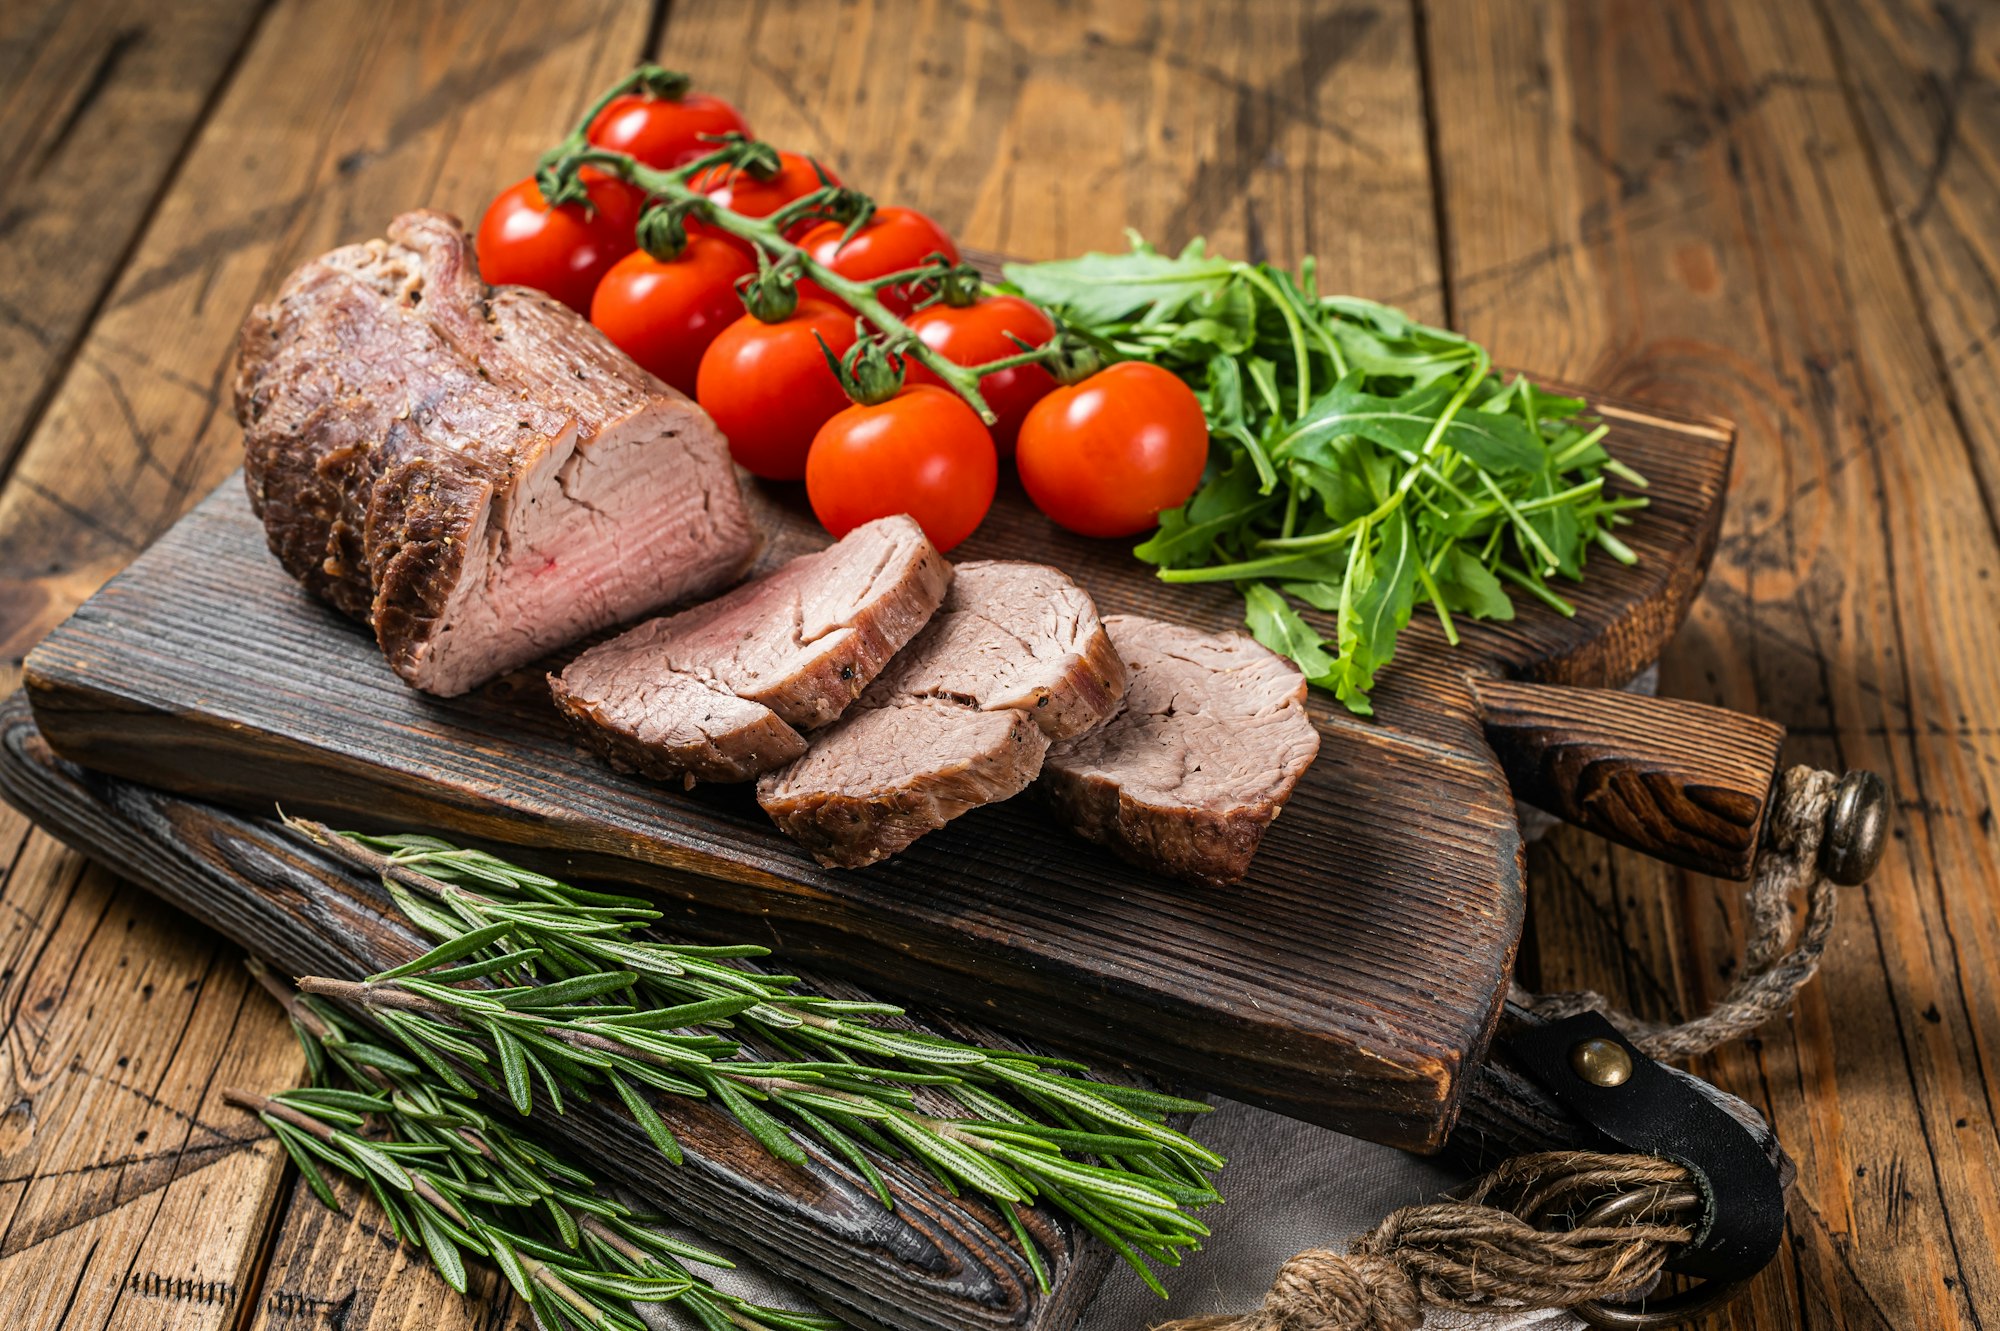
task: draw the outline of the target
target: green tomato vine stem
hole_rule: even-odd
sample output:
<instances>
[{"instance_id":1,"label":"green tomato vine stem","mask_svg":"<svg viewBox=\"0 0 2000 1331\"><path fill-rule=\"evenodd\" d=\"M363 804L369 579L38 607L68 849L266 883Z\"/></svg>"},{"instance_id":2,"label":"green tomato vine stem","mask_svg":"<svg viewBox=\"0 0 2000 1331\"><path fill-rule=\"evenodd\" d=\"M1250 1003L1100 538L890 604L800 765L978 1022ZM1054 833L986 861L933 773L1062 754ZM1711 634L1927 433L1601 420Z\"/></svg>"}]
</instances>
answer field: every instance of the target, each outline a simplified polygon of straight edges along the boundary
<instances>
[{"instance_id":1,"label":"green tomato vine stem","mask_svg":"<svg viewBox=\"0 0 2000 1331\"><path fill-rule=\"evenodd\" d=\"M610 98L635 86L636 75L625 80L581 121L576 132L543 159L543 169L568 180L585 165L601 167L645 191L651 200L683 209L707 226L751 243L770 259L773 267L784 267L819 286L855 310L897 354L918 361L967 402L988 426L998 419L979 391L980 379L987 373L1056 355L1053 345L1037 353L969 367L956 364L926 345L911 326L882 303L876 287L943 274L930 264L870 282L854 280L832 270L791 241L773 218L752 218L717 205L688 183L703 170L737 164L754 141L738 141L669 171L649 167L624 153L587 144L582 137L588 125Z\"/></svg>"}]
</instances>

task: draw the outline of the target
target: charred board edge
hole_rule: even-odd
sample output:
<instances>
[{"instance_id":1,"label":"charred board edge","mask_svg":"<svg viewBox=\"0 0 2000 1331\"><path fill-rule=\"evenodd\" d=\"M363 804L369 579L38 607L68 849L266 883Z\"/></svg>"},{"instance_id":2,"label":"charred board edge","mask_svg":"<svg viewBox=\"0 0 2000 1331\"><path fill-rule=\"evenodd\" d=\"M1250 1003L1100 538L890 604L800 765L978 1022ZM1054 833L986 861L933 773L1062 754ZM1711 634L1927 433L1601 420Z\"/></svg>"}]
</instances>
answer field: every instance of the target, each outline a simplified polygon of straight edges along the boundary
<instances>
[{"instance_id":1,"label":"charred board edge","mask_svg":"<svg viewBox=\"0 0 2000 1331\"><path fill-rule=\"evenodd\" d=\"M875 1161L900 1202L895 1212L884 1210L852 1167L808 1145L811 1164L802 1170L771 1159L733 1120L698 1103L661 1098L657 1107L684 1146L686 1165L668 1166L628 1117L585 1103L560 1117L538 1117L535 1128L615 1171L669 1216L749 1255L768 1270L814 1292L844 1319L890 1331L1061 1331L1073 1324L1109 1267L1110 1253L1058 1216L1038 1211L1031 1227L1047 1239L1051 1291L1042 1295L1001 1218L979 1201L949 1197L927 1175L903 1162ZM272 825L76 767L50 752L19 693L0 703L0 795L70 845L98 859L287 974L319 973L353 979L417 955L429 945L401 920L381 886L308 849ZM991 1033L954 1028L990 1041Z\"/></svg>"},{"instance_id":2,"label":"charred board edge","mask_svg":"<svg viewBox=\"0 0 2000 1331\"><path fill-rule=\"evenodd\" d=\"M370 771L332 766L323 755L264 733L247 749L240 731L197 713L162 712L64 680L60 691L40 692L29 675L34 718L61 738L61 755L141 784L235 807L250 807L283 790L285 809L373 831L437 830L490 846L548 872L646 890L661 901L677 931L715 942L781 936L785 953L820 969L875 983L899 998L978 1018L1003 996L1007 1023L1088 1055L1224 1091L1234 1099L1418 1153L1438 1150L1456 1117L1465 1069L1479 1060L1490 1041L1524 923L1523 856L1518 831L1510 826L1498 854L1504 876L1489 927L1507 940L1490 960L1492 1003L1437 1018L1457 1025L1450 1042L1403 1027L1371 1049L1348 1043L1343 1032L1305 1026L1255 1008L1226 1012L1196 995L1166 996L1123 975L1096 975L1077 956L1036 953L1012 937L941 950L934 932L882 914L855 928L859 903L830 904L812 888L756 866L725 864L704 853L676 847L670 863L629 832L546 815L529 826L519 810L439 782L396 793L391 806ZM1141 1028L1158 1032L1151 1042L1130 1039Z\"/></svg>"}]
</instances>

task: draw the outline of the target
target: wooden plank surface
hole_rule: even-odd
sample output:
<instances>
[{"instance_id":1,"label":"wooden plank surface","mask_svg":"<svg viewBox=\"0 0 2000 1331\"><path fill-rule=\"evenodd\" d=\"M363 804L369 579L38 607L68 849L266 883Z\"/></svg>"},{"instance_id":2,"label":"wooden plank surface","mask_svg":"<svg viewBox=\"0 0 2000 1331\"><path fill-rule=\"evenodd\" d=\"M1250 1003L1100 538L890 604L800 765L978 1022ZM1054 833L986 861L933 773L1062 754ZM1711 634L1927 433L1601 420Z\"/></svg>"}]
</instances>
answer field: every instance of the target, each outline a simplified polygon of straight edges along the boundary
<instances>
[{"instance_id":1,"label":"wooden plank surface","mask_svg":"<svg viewBox=\"0 0 2000 1331\"><path fill-rule=\"evenodd\" d=\"M848 180L883 197L918 201L964 243L1035 259L1124 246L1127 226L1168 248L1205 234L1220 251L1254 258L1320 255L1325 282L1421 291L1409 308L1421 317L1442 317L1413 13L1404 5L1280 1L1221 6L1192 0L1153 4L980 0L949 6L882 0L833 5L806 0L759 4L674 4L656 57L744 107L760 136L823 156Z\"/></svg>"},{"instance_id":2,"label":"wooden plank surface","mask_svg":"<svg viewBox=\"0 0 2000 1331\"><path fill-rule=\"evenodd\" d=\"M1537 2L1117 6L681 3L668 16L660 53L736 97L771 136L827 151L862 184L931 208L970 241L1035 255L1114 243L1128 221L1167 244L1204 229L1235 253L1321 254L1340 286L1457 317L1507 358L1740 420L1744 447L1717 579L1665 664L1668 692L1763 711L1793 726L1792 757L1891 773L1905 833L1875 884L1852 900L1823 985L1792 1022L1705 1068L1768 1108L1806 1171L1786 1261L1713 1326L1965 1327L1995 1307L1994 937L2000 880L1991 840L1994 540L1982 497L1994 493L1993 19L1983 6L1861 0L1782 4ZM420 11L384 40L385 4L277 2L219 85L191 58L147 106L194 106L201 126L131 254L114 249L115 284L95 318L63 264L0 269L22 310L80 309L74 364L43 400L17 476L0 489L0 628L14 660L227 468L236 441L214 409L228 334L256 286L299 254L372 229L386 213L426 195L467 211L515 173L583 94L642 50L655 17L644 3ZM1734 892L1564 833L1532 863L1531 981L1611 989L1654 1013L1693 1010L1724 983ZM133 954L199 954L185 926L2 817L9 955L0 1104L17 1105L22 1051L56 1028L33 1004L119 970L106 925L129 907ZM69 1310L57 1326L227 1325L243 1309L133 1292ZM0 1209L33 1193L53 1119L0 1110ZM69 1249L36 1273L133 1269L145 1226L112 1230ZM38 1104L106 1084L120 1054L70 1037L96 1061L34 1066ZM101 1139L64 1148L68 1169L117 1161L147 1124L100 1098ZM43 14L119 9L15 3L0 12L0 62L24 60ZM0 1246L0 1316L28 1309L13 1274L33 1254ZM372 1315L366 1331L443 1316L411 1284L414 1312ZM167 1030L163 1007L121 1008L137 1041ZM258 1230L270 1210L249 1199L207 1205ZM470 99L478 109L442 152L433 131ZM301 1311L264 1304L257 1324L293 1328ZM72 82L41 104L98 107ZM396 78L362 78L362 61L402 61ZM1438 207L1434 212L1426 133L1437 136ZM231 163L255 160L258 181L236 182ZM65 161L101 139L71 134Z\"/></svg>"},{"instance_id":3,"label":"wooden plank surface","mask_svg":"<svg viewBox=\"0 0 2000 1331\"><path fill-rule=\"evenodd\" d=\"M264 7L264 0L192 0L169 11L148 0L17 0L0 11L0 473L4 471L69 363L79 339L205 113L212 106Z\"/></svg>"},{"instance_id":4,"label":"wooden plank surface","mask_svg":"<svg viewBox=\"0 0 2000 1331\"><path fill-rule=\"evenodd\" d=\"M1966 442L1989 511L2000 493L2000 225L2000 22L1991 5L1925 4L1907 0L1822 0L1838 71L1866 137L1868 152L1918 296L1917 324L1944 373L1939 389Z\"/></svg>"},{"instance_id":5,"label":"wooden plank surface","mask_svg":"<svg viewBox=\"0 0 2000 1331\"><path fill-rule=\"evenodd\" d=\"M2000 1306L2000 1175L1993 1108L1996 930L1992 839L1995 533L1979 473L1991 460L1954 418L1946 369L1923 323L1939 302L1913 288L1875 167L1900 151L1895 141L1869 143L1849 79L1884 58L1834 49L1814 9L1806 5L1437 3L1425 5L1444 215L1467 220L1450 231L1450 285L1457 320L1504 355L1603 379L1647 399L1731 415L1743 429L1729 525L1706 596L1664 667L1662 691L1761 711L1791 727L1793 758L1887 773L1898 800L1898 833L1881 873L1851 901L1822 982L1806 992L1795 1017L1701 1067L1770 1114L1800 1169L1785 1254L1745 1300L1711 1323L1737 1327L1975 1327ZM1608 988L1652 1015L1695 1012L1724 989L1738 938L1735 892L1561 833L1534 861L1529 983Z\"/></svg>"},{"instance_id":6,"label":"wooden plank surface","mask_svg":"<svg viewBox=\"0 0 2000 1331\"><path fill-rule=\"evenodd\" d=\"M276 273L416 197L470 209L586 96L629 66L653 19L649 5L596 2L479 6L282 0L265 16L165 192L0 493L0 598L12 660L233 465L237 444L225 397L233 330ZM15 1217L0 1245L0 1325L71 1328L238 1326L262 1277L257 1258L283 1184L282 1159L204 1098L226 1081L278 1086L300 1071L289 1033L241 983L235 950L58 847L10 820L15 861L4 890L18 960L0 961L6 1038L0 1046L0 1104L22 1107L0 1118L0 1215ZM137 1093L123 1092L119 1058L147 1059ZM456 1299L439 1283L415 1307ZM172 1068L152 1065L179 1042Z\"/></svg>"},{"instance_id":7,"label":"wooden plank surface","mask_svg":"<svg viewBox=\"0 0 2000 1331\"><path fill-rule=\"evenodd\" d=\"M0 974L5 974L6 1041L0 1048L0 1076L8 1107L0 1122L0 1303L12 1325L82 1327L163 1324L192 1328L228 1328L264 1234L264 1220L279 1184L283 1158L220 1102L220 1090L241 1080L257 1084L296 1078L300 1066L281 1018L244 977L233 947L172 917L144 893L73 857L9 813L12 865L0 895Z\"/></svg>"},{"instance_id":8,"label":"wooden plank surface","mask_svg":"<svg viewBox=\"0 0 2000 1331\"><path fill-rule=\"evenodd\" d=\"M425 1254L400 1243L384 1227L382 1214L359 1184L337 1175L330 1179L343 1210L329 1211L302 1181L291 1180L292 1193L266 1264L260 1297L248 1313L247 1331L491 1331L536 1331L534 1318L496 1269L478 1262L468 1264L468 1293L459 1296L434 1273Z\"/></svg>"}]
</instances>

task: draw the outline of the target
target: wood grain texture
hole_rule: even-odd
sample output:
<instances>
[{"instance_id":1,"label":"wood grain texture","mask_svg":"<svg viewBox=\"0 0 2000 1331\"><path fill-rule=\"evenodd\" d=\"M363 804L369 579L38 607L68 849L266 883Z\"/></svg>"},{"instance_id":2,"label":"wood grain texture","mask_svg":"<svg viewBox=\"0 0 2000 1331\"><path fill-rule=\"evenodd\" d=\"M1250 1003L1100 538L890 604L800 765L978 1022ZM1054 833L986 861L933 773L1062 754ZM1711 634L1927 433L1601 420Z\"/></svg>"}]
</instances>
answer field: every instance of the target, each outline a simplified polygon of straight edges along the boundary
<instances>
[{"instance_id":1,"label":"wood grain texture","mask_svg":"<svg viewBox=\"0 0 2000 1331\"><path fill-rule=\"evenodd\" d=\"M1748 880L1758 851L1784 733L1781 726L1743 713L1684 700L1489 679L1475 685L1484 728L1517 797L1586 830L1680 867L1738 880Z\"/></svg>"},{"instance_id":2,"label":"wood grain texture","mask_svg":"<svg viewBox=\"0 0 2000 1331\"><path fill-rule=\"evenodd\" d=\"M899 0L770 0L757 4L674 4L655 57L743 107L760 136L825 158L845 179L888 199L916 200L964 243L1030 258L1057 258L1089 249L1124 250L1127 226L1172 250L1202 234L1224 253L1288 261L1317 253L1323 278L1341 289L1422 288L1411 312L1442 318L1413 14L1404 3L1262 0L1223 6L1189 0L1140 5L1118 0L960 0L942 5Z\"/></svg>"},{"instance_id":3,"label":"wood grain texture","mask_svg":"<svg viewBox=\"0 0 2000 1331\"><path fill-rule=\"evenodd\" d=\"M538 1331L534 1317L495 1268L483 1262L468 1263L468 1292L461 1297L433 1270L424 1254L398 1242L383 1224L383 1215L362 1186L338 1174L328 1178L343 1208L337 1213L326 1209L303 1181L292 1176L254 1305L243 1310L245 1331Z\"/></svg>"},{"instance_id":4,"label":"wood grain texture","mask_svg":"<svg viewBox=\"0 0 2000 1331\"><path fill-rule=\"evenodd\" d=\"M645 886L688 912L688 928L718 938L774 930L788 953L918 1002L1007 1012L1008 1024L1072 1048L1126 1060L1234 1097L1396 1144L1434 1150L1450 1127L1465 1066L1483 1052L1509 971L1520 924L1519 836L1504 773L1485 744L1467 673L1484 669L1623 679L1657 653L1683 613L1716 527L1729 435L1618 416L1608 446L1654 478L1655 505L1629 531L1638 566L1606 565L1578 590L1575 619L1527 609L1512 623L1474 626L1458 650L1416 631L1377 696L1378 722L1361 723L1322 695L1308 701L1324 744L1242 885L1217 894L1193 891L1057 835L1029 800L982 809L867 872L821 870L760 815L741 786L675 791L608 772L559 723L537 669L455 701L416 695L386 671L365 632L309 599L276 568L239 486L226 484L31 654L25 676L41 730L66 758L161 788L260 807L271 799L374 826L427 826L579 857L592 873ZM1242 614L1230 589L1167 588L1117 546L1068 536L1010 494L960 552L966 557L1047 559L1071 573L1107 613L1140 612L1223 630ZM787 489L754 491L769 567L827 539Z\"/></svg>"},{"instance_id":5,"label":"wood grain texture","mask_svg":"<svg viewBox=\"0 0 2000 1331\"><path fill-rule=\"evenodd\" d=\"M529 6L278 0L255 28L217 93L220 2L131 6L93 3L0 5L0 99L11 131L5 151L45 145L75 116L59 155L7 175L0 215L21 229L0 239L0 299L17 300L40 329L93 313L0 494L0 677L15 678L21 652L233 465L239 441L222 402L234 327L273 273L345 236L355 216L377 217L422 196L467 209L568 116L570 105L629 66L650 28L651 5L592 0ZM19 951L0 965L8 1025L0 1073L0 1212L0 1325L42 1328L239 1327L284 1179L282 1152L217 1126L238 1117L206 1100L211 1079L271 1087L294 1081L300 1067L289 1033L241 986L233 948L36 832L9 822L5 922ZM35 392L16 389L12 359L0 362L0 424L26 418ZM194 126L185 148L162 147L175 124ZM12 357L13 327L0 328L0 352ZM174 1049L173 1074L153 1064Z\"/></svg>"},{"instance_id":6,"label":"wood grain texture","mask_svg":"<svg viewBox=\"0 0 2000 1331\"><path fill-rule=\"evenodd\" d=\"M1990 181L1994 25L1984 5L1861 0L1768 6L1503 3L1404 3L1102 5L676 0L657 53L731 94L770 135L831 150L859 183L933 209L967 240L1034 256L1115 244L1128 220L1166 244L1203 230L1237 254L1321 255L1329 284L1457 318L1507 358L1668 406L1740 419L1745 441L1715 576L1665 662L1666 691L1773 716L1793 728L1789 758L1891 773L1904 834L1872 888L1854 897L1824 985L1761 1044L1703 1066L1769 1109L1807 1171L1785 1263L1713 1327L1964 1327L1992 1320L2000 1147L1994 1126L2000 871L1992 846L1992 612L1995 352ZM111 385L72 370L26 449L35 465L0 494L0 627L15 659L234 464L235 432L213 414L228 335L251 294L231 255L271 273L425 196L465 212L515 174L592 85L617 73L645 39L650 5L482 6L496 22L548 23L520 40L488 40L420 5L385 38L388 5L278 2L226 89L170 189L184 200L124 260L93 347L136 408L130 429ZM1564 832L1532 857L1528 979L1606 989L1655 1016L1694 1012L1723 988L1736 943L1735 891ZM82 921L99 918L116 889L37 835L6 880L11 895L48 882ZM147 1327L200 1304L125 1299L113 1320ZM64 269L24 287L29 311L70 300ZM159 911L134 947L176 946L184 928ZM361 65L395 59L422 77L369 80ZM476 115L452 119L447 149L429 133L469 94ZM145 1010L128 1021L137 1039L165 1029ZM63 1069L42 1092L108 1069ZM1437 209L1423 147L1436 137ZM231 166L255 160L263 175L241 184ZM116 961L88 953L76 981Z\"/></svg>"},{"instance_id":7,"label":"wood grain texture","mask_svg":"<svg viewBox=\"0 0 2000 1331\"><path fill-rule=\"evenodd\" d=\"M1963 435L1987 510L2000 511L2000 291L2000 85L2000 12L1988 4L1917 3L1912 0L1815 0L1830 29L1833 63L1863 129L1865 144L1918 298L1913 333L1922 333L1942 371L1943 401Z\"/></svg>"},{"instance_id":8,"label":"wood grain texture","mask_svg":"<svg viewBox=\"0 0 2000 1331\"><path fill-rule=\"evenodd\" d=\"M856 1325L918 1331L1042 1331L1069 1326L1096 1285L1109 1254L1050 1212L1024 1217L1030 1230L1043 1238L1051 1290L1042 1295L1002 1216L980 1201L947 1195L929 1174L909 1163L874 1157L896 1207L882 1208L864 1177L845 1161L802 1141L810 1162L799 1168L772 1159L732 1118L701 1101L656 1096L655 1105L687 1156L682 1166L668 1165L624 1112L584 1102L535 1118L536 1129L679 1221L751 1257L759 1267L793 1280ZM0 709L0 791L45 824L266 960L281 974L357 979L420 955L432 945L402 917L380 883L283 833L270 821L246 819L55 761L18 696ZM837 998L861 997L858 991L824 981L808 981ZM945 1033L986 1041L1002 1039L991 1032L946 1026ZM354 1301L366 1308L375 1293L357 1289ZM240 1122L238 1136L261 1135Z\"/></svg>"},{"instance_id":9,"label":"wood grain texture","mask_svg":"<svg viewBox=\"0 0 2000 1331\"><path fill-rule=\"evenodd\" d=\"M0 471L4 471L69 363L80 337L235 58L252 32L265 0L191 0L169 14L146 0L19 0L0 10Z\"/></svg>"},{"instance_id":10,"label":"wood grain texture","mask_svg":"<svg viewBox=\"0 0 2000 1331\"><path fill-rule=\"evenodd\" d=\"M248 1131L219 1097L227 1084L289 1084L303 1068L282 1021L242 974L233 948L97 866L88 866L10 811L1 819L8 870L0 888L0 1157L0 1326L82 1328L152 1325L219 1331L232 1327L246 1287L254 1281L265 1216L279 1186L283 1154Z\"/></svg>"},{"instance_id":11,"label":"wood grain texture","mask_svg":"<svg viewBox=\"0 0 2000 1331\"><path fill-rule=\"evenodd\" d=\"M1772 717L1793 736L1787 760L1881 771L1891 782L1899 827L1881 871L1851 901L1819 982L1806 990L1792 1019L1698 1066L1769 1114L1800 1168L1787 1244L1778 1264L1711 1327L1965 1328L1991 1324L2000 1296L2000 1140L1994 1116L2000 1055L2000 873L1992 841L2000 621L1991 575L2000 555L1980 479L1991 450L1974 447L1952 412L1948 366L1923 329L1938 305L1913 289L1876 168L1897 146L1870 143L1849 81L1860 57L1804 4L1424 4L1443 211L1451 219L1448 269L1457 321L1502 357L1597 381L1646 400L1732 416L1743 431L1728 520L1706 593L1664 664L1662 691ZM1693 1015L1727 988L1742 928L1737 891L1562 832L1536 853L1523 980L1538 989L1599 988L1652 1017ZM1876 18L1918 9L1879 4L1853 10Z\"/></svg>"}]
</instances>

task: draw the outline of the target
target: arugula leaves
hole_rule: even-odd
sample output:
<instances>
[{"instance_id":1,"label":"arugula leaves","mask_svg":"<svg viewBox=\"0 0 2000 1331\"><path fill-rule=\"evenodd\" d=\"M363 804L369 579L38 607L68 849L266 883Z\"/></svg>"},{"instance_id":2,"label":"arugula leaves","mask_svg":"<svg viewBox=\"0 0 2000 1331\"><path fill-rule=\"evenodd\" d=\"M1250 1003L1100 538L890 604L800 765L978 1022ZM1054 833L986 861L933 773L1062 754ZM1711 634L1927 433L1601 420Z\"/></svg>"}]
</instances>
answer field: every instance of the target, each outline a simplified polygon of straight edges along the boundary
<instances>
[{"instance_id":1,"label":"arugula leaves","mask_svg":"<svg viewBox=\"0 0 2000 1331\"><path fill-rule=\"evenodd\" d=\"M1291 659L1356 713L1370 713L1368 695L1417 606L1430 605L1450 642L1459 641L1453 618L1512 619L1514 586L1563 613L1574 613L1548 579L1580 580L1592 545L1625 563L1635 556L1613 533L1646 499L1605 493L1608 477L1642 489L1646 482L1603 450L1604 427L1584 415L1586 403L1493 374L1486 352L1468 339L1365 299L1318 295L1312 260L1298 273L1211 256L1200 238L1170 257L1129 233L1131 252L1006 267L1009 286L1046 307L1109 359L1146 359L1178 373L1201 397L1211 433L1211 460L1202 485L1182 508L1162 514L1158 531L1134 550L1169 582L1233 582L1245 597L1247 626L1260 642ZM1334 617L1331 642L1300 607Z\"/></svg>"}]
</instances>

